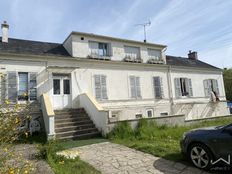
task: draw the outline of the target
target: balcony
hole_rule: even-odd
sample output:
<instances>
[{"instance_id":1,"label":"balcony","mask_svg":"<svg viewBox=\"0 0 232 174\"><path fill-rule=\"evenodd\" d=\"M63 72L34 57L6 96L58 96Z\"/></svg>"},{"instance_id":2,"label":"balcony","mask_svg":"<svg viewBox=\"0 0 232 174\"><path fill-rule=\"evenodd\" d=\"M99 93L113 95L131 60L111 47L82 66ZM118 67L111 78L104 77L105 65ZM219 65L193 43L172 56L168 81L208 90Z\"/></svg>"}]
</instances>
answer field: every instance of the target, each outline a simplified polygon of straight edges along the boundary
<instances>
[{"instance_id":1,"label":"balcony","mask_svg":"<svg viewBox=\"0 0 232 174\"><path fill-rule=\"evenodd\" d=\"M144 61L142 59L138 57L134 57L126 56L124 59L125 62L132 62L137 63L141 63Z\"/></svg>"}]
</instances>

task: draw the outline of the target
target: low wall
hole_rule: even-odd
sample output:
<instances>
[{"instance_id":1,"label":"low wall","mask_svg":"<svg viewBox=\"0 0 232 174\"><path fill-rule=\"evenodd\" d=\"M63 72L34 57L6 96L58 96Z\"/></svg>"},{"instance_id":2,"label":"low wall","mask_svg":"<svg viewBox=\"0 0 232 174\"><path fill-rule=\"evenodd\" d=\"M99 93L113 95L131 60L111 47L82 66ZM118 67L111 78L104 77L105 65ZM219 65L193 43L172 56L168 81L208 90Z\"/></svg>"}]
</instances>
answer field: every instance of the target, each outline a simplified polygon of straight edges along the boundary
<instances>
[{"instance_id":1,"label":"low wall","mask_svg":"<svg viewBox=\"0 0 232 174\"><path fill-rule=\"evenodd\" d=\"M220 116L214 117L210 117L202 119L186 120L184 115L176 115L172 116L159 117L147 118L142 118L150 121L157 121L155 122L159 125L177 126L187 125L196 124L200 122L220 119L225 118L232 118L232 115ZM128 122L134 130L134 128L136 128L140 119L136 119L132 120L116 121L109 122L108 125L108 132L109 132L118 124L116 123L124 122Z\"/></svg>"}]
</instances>

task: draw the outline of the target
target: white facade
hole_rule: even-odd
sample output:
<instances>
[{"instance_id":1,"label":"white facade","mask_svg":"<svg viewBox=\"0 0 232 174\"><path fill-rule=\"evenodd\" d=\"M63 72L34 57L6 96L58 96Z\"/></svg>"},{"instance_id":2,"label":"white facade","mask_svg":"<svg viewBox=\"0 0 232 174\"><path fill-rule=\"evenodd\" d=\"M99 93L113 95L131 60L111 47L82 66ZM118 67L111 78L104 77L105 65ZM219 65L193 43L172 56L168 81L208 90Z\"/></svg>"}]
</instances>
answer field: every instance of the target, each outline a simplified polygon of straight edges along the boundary
<instances>
[{"instance_id":1,"label":"white facade","mask_svg":"<svg viewBox=\"0 0 232 174\"><path fill-rule=\"evenodd\" d=\"M101 100L97 100L98 104L105 110L110 112L109 117L113 120L120 120L137 119L141 117L155 117L186 114L186 119L195 119L214 116L229 115L226 100L223 79L221 70L215 69L193 68L167 65L165 53L166 46L160 45L120 39L75 32L68 37L63 44L65 48L71 56L67 57L24 55L15 55L0 53L0 72L6 74L6 80L8 72L15 72L16 76L16 85L17 93L19 93L19 89L25 86L20 86L18 76L19 72L36 73L37 95L38 101L40 96L45 93L49 95L54 109L73 108L88 106L84 101L90 101L86 99L82 101L80 96L85 93L93 97L96 97L96 89L103 92L108 96ZM204 82L202 82L207 79L216 79L218 84L220 102L212 103L210 97L205 95ZM175 78L191 79L192 96L176 96ZM139 83L133 90L139 90L140 97L133 98L130 76L139 77ZM98 53L99 57L91 57L91 42L104 43L97 46L95 45L95 49L101 49ZM131 55L136 55L144 63L139 63L135 60L126 60L128 47L130 47ZM104 75L105 81L96 88L96 75ZM159 77L160 88L154 89L154 77ZM8 99L8 94L9 88L6 83L5 89L1 88L1 93L6 92L5 98L1 100ZM158 89L162 93L162 97L157 98L155 93ZM156 64L150 64L146 63L151 59L157 60Z\"/></svg>"}]
</instances>

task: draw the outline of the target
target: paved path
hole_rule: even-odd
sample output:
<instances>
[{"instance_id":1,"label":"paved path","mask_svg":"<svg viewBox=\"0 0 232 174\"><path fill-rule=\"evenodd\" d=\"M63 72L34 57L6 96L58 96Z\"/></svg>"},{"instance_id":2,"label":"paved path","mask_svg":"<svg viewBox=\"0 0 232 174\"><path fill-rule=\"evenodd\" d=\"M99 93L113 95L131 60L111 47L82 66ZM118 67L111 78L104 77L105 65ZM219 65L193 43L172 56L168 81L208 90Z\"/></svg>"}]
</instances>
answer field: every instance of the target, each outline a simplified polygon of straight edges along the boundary
<instances>
[{"instance_id":1,"label":"paved path","mask_svg":"<svg viewBox=\"0 0 232 174\"><path fill-rule=\"evenodd\" d=\"M45 160L38 159L38 155L39 151L36 147L35 145L31 144L18 144L20 145L15 145L14 148L15 157L17 157L17 153L18 155L19 153L23 160L27 160L32 166L35 169L31 172L29 173L33 174L54 174L54 173L50 167ZM11 159L11 162L13 162L13 165L15 159Z\"/></svg>"},{"instance_id":2,"label":"paved path","mask_svg":"<svg viewBox=\"0 0 232 174\"><path fill-rule=\"evenodd\" d=\"M81 159L87 162L100 171L104 174L137 174L135 173L144 174L203 174L207 173L192 167L189 167L180 163L177 163L166 160L152 156L152 155L148 154L120 145L107 142L103 142L105 143L101 143L73 148L69 150L74 151L78 151Z\"/></svg>"}]
</instances>

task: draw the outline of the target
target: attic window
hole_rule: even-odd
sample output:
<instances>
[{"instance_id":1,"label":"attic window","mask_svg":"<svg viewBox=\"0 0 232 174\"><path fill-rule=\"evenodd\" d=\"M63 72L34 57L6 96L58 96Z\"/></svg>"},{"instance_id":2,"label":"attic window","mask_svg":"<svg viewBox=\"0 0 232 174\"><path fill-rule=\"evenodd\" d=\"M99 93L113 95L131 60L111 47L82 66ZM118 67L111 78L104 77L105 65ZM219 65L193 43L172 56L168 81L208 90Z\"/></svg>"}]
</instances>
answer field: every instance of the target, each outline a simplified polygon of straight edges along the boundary
<instances>
[{"instance_id":1,"label":"attic window","mask_svg":"<svg viewBox=\"0 0 232 174\"><path fill-rule=\"evenodd\" d=\"M81 40L84 40L84 37L81 37Z\"/></svg>"}]
</instances>

